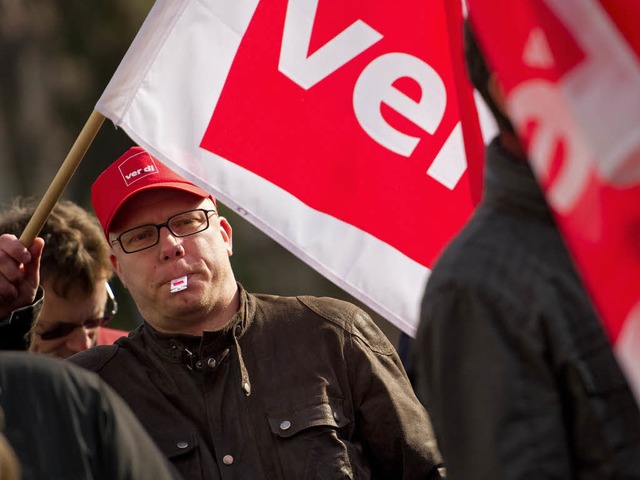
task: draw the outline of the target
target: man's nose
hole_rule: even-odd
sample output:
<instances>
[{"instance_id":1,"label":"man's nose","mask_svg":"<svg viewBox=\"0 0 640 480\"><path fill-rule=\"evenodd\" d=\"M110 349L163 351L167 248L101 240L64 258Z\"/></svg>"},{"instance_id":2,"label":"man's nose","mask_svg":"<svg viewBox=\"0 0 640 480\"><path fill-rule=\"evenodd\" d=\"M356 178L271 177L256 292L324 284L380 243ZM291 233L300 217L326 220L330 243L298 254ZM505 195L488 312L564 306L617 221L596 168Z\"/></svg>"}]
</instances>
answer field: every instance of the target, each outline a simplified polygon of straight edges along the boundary
<instances>
[{"instance_id":1,"label":"man's nose","mask_svg":"<svg viewBox=\"0 0 640 480\"><path fill-rule=\"evenodd\" d=\"M174 257L179 257L184 255L184 248L181 247L182 239L176 236L167 228L164 226L159 229L158 236L159 234L160 254L162 259L167 260Z\"/></svg>"},{"instance_id":2,"label":"man's nose","mask_svg":"<svg viewBox=\"0 0 640 480\"><path fill-rule=\"evenodd\" d=\"M89 331L82 327L78 327L73 330L66 338L65 343L68 349L74 352L78 352L86 350L92 346L92 339L90 335Z\"/></svg>"}]
</instances>

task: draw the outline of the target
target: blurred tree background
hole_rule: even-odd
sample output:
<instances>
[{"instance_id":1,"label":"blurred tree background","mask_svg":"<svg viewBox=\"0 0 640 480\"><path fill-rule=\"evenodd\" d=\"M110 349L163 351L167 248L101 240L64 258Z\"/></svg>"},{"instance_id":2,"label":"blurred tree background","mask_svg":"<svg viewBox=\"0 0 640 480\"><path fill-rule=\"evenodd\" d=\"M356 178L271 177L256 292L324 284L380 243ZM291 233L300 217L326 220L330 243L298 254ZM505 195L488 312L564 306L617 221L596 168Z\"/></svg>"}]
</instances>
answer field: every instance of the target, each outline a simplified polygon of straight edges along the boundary
<instances>
[{"instance_id":1,"label":"blurred tree background","mask_svg":"<svg viewBox=\"0 0 640 480\"><path fill-rule=\"evenodd\" d=\"M153 4L153 0L0 0L0 201L4 208L16 195L42 197ZM236 214L221 204L221 214L227 217L234 229L234 255L232 259L237 278L249 291L289 295L306 294L331 296L351 301L367 310L395 345L400 331L395 327L309 267ZM134 143L107 119L62 197L75 201L91 211L90 185L101 171ZM114 283L122 313L114 321L113 326L126 329L135 327L135 308L117 279ZM337 238L335 249L341 248Z\"/></svg>"}]
</instances>

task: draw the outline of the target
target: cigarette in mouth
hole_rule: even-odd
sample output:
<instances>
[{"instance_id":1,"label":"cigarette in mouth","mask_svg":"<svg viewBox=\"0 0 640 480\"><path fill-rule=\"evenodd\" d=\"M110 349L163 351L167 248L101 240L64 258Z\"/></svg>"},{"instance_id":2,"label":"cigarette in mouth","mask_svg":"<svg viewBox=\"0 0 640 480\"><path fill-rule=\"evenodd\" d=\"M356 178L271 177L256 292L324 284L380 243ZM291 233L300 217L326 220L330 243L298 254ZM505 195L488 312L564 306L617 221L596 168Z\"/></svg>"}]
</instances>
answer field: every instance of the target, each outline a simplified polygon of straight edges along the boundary
<instances>
[{"instance_id":1,"label":"cigarette in mouth","mask_svg":"<svg viewBox=\"0 0 640 480\"><path fill-rule=\"evenodd\" d=\"M175 293L183 290L187 288L187 285L188 279L186 275L185 276L175 279L171 280L170 285L170 291L171 293Z\"/></svg>"}]
</instances>

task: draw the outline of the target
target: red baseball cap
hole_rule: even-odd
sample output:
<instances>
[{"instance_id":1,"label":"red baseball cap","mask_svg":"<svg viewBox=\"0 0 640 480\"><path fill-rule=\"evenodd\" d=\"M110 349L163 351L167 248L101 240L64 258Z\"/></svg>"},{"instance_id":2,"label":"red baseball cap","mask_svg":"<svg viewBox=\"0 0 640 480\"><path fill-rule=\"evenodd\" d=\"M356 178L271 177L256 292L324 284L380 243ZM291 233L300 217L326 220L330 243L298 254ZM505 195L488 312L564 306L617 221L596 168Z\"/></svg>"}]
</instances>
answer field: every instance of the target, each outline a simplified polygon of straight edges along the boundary
<instances>
[{"instance_id":1,"label":"red baseball cap","mask_svg":"<svg viewBox=\"0 0 640 480\"><path fill-rule=\"evenodd\" d=\"M215 198L209 193L187 180L152 156L141 147L137 146L131 148L106 169L96 180L92 186L92 200L93 208L107 238L111 223L122 205L134 195L140 192L156 188L174 189L191 193L202 198L209 198L215 203Z\"/></svg>"}]
</instances>

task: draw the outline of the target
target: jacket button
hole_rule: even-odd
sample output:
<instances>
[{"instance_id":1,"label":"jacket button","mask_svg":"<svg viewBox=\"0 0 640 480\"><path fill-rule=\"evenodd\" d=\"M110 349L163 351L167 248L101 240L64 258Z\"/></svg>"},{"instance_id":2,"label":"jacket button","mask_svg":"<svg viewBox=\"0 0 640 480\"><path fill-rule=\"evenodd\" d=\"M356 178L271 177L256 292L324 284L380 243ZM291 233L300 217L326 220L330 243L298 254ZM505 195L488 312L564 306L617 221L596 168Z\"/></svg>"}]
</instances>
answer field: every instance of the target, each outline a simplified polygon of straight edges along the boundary
<instances>
[{"instance_id":1,"label":"jacket button","mask_svg":"<svg viewBox=\"0 0 640 480\"><path fill-rule=\"evenodd\" d=\"M334 411L333 414L334 420L337 422L341 421L340 420L340 416L338 412L336 411Z\"/></svg>"},{"instance_id":2,"label":"jacket button","mask_svg":"<svg viewBox=\"0 0 640 480\"><path fill-rule=\"evenodd\" d=\"M233 456L231 455L225 455L222 460L225 465L229 465L233 464L234 460Z\"/></svg>"},{"instance_id":3,"label":"jacket button","mask_svg":"<svg viewBox=\"0 0 640 480\"><path fill-rule=\"evenodd\" d=\"M285 431L289 429L291 426L291 422L287 420L283 420L280 425L280 429Z\"/></svg>"},{"instance_id":4,"label":"jacket button","mask_svg":"<svg viewBox=\"0 0 640 480\"><path fill-rule=\"evenodd\" d=\"M184 449L188 447L189 445L190 444L186 441L181 441L177 443L177 447L181 449Z\"/></svg>"},{"instance_id":5,"label":"jacket button","mask_svg":"<svg viewBox=\"0 0 640 480\"><path fill-rule=\"evenodd\" d=\"M210 368L214 369L216 365L216 361L215 358L211 357L207 360L207 364Z\"/></svg>"}]
</instances>

